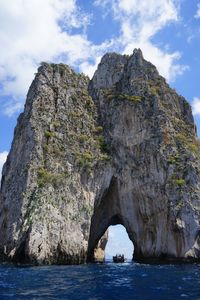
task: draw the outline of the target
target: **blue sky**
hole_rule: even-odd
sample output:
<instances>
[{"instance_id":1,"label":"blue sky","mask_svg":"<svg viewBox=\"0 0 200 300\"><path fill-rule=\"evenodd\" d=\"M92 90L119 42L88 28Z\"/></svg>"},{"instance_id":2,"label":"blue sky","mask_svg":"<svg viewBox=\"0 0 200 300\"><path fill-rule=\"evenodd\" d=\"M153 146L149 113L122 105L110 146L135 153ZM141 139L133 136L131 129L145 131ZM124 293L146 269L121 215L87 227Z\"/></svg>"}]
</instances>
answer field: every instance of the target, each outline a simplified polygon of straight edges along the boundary
<instances>
[{"instance_id":1,"label":"blue sky","mask_svg":"<svg viewBox=\"0 0 200 300\"><path fill-rule=\"evenodd\" d=\"M8 0L0 0L0 171L10 148L14 129L18 115L22 111L28 88L41 61L62 62L69 64L76 70L87 74L91 77L103 54L114 51L127 54L131 54L134 48L141 48L145 58L155 64L159 71L175 89L189 101L192 106L196 124L200 134L200 54L200 0L194 0L93 0Z\"/></svg>"},{"instance_id":2,"label":"blue sky","mask_svg":"<svg viewBox=\"0 0 200 300\"><path fill-rule=\"evenodd\" d=\"M105 252L105 256L106 260L108 259L112 259L112 255L113 256L117 254L124 254L125 258L131 260L133 255L134 250L134 246L132 242L130 240L126 231L125 227L121 225L116 225L114 226L110 226L109 229L109 234L108 241L106 245Z\"/></svg>"}]
</instances>

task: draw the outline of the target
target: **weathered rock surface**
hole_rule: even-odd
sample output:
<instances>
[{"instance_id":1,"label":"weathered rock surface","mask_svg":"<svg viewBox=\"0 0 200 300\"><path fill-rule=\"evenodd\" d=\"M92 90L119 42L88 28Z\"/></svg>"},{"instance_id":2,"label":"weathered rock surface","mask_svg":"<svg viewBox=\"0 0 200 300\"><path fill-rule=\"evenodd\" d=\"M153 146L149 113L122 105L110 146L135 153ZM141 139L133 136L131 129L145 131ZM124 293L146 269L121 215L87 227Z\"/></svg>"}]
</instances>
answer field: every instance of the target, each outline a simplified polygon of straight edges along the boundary
<instances>
[{"instance_id":1,"label":"weathered rock surface","mask_svg":"<svg viewBox=\"0 0 200 300\"><path fill-rule=\"evenodd\" d=\"M0 259L44 264L49 263L80 263L102 257L106 242L106 236L101 240L109 225L120 224L124 225L134 245L134 259L140 261L155 259L200 260L200 165L199 148L190 106L185 99L171 89L152 64L144 60L140 50L135 49L131 56L109 53L104 56L91 82L86 76L75 73L69 66L43 63L39 70L29 90L24 112L19 117L11 150L3 170L0 198Z\"/></svg>"}]
</instances>

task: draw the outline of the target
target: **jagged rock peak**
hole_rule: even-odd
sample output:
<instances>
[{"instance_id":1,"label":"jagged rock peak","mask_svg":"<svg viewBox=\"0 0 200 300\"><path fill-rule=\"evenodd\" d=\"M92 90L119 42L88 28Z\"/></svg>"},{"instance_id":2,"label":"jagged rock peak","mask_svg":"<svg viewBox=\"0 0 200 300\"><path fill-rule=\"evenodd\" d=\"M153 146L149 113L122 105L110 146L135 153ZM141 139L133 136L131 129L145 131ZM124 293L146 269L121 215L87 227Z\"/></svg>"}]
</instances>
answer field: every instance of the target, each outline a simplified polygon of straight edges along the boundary
<instances>
[{"instance_id":1,"label":"jagged rock peak","mask_svg":"<svg viewBox=\"0 0 200 300\"><path fill-rule=\"evenodd\" d=\"M142 52L140 48L139 49L135 49L133 50L133 54L131 56L131 60L135 62L136 65L137 63L140 67L142 65L144 60Z\"/></svg>"},{"instance_id":2,"label":"jagged rock peak","mask_svg":"<svg viewBox=\"0 0 200 300\"><path fill-rule=\"evenodd\" d=\"M107 62L107 60L111 60L111 61L121 58L119 57L123 57L127 59L131 58L133 59L144 60L143 54L141 49L140 48L136 48L132 51L134 52L130 55L124 55L114 52L109 52L104 55L101 60L101 63Z\"/></svg>"},{"instance_id":3,"label":"jagged rock peak","mask_svg":"<svg viewBox=\"0 0 200 300\"><path fill-rule=\"evenodd\" d=\"M160 76L155 66L149 62L144 59L141 49L134 49L132 55L122 55L115 53L108 53L104 55L98 67L96 72L95 72L92 80L93 88L99 89L100 88L111 88L118 83L123 86L127 85L127 82L131 83L130 82L136 79L140 80L154 80L159 79L165 81L165 79Z\"/></svg>"},{"instance_id":4,"label":"jagged rock peak","mask_svg":"<svg viewBox=\"0 0 200 300\"><path fill-rule=\"evenodd\" d=\"M133 51L133 55L132 53L133 56L142 57L140 58L144 59L143 56L142 50L140 48L135 48Z\"/></svg>"}]
</instances>

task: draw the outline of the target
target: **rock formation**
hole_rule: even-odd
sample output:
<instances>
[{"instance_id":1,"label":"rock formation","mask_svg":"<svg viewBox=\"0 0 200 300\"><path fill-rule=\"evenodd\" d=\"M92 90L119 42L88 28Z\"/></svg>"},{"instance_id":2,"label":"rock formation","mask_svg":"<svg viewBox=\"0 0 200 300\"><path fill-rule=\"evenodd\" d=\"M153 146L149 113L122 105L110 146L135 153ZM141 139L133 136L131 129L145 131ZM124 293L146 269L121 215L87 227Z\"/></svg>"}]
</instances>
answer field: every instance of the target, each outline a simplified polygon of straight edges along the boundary
<instances>
[{"instance_id":1,"label":"rock formation","mask_svg":"<svg viewBox=\"0 0 200 300\"><path fill-rule=\"evenodd\" d=\"M40 264L55 263L59 264L80 263L93 260L100 253L101 258L106 242L106 231L109 225L123 224L134 246L134 260L146 262L150 259L200 260L200 215L200 162L198 141L190 106L186 100L169 87L164 78L159 75L155 67L144 59L140 49L135 49L131 56L108 53L102 59L92 80L82 74L77 74L69 67L63 64L54 64L42 63L29 90L24 111L19 117L11 150L2 172L0 199L0 252L1 260L7 260Z\"/></svg>"}]
</instances>

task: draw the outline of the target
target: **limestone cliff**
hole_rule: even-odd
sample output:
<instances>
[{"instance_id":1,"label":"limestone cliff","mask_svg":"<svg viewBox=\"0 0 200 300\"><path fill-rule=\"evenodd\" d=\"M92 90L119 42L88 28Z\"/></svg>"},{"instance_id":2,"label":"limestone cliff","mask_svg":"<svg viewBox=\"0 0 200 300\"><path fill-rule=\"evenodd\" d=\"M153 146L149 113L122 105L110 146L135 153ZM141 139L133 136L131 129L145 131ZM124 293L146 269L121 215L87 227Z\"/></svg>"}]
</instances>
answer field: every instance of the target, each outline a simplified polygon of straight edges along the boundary
<instances>
[{"instance_id":1,"label":"limestone cliff","mask_svg":"<svg viewBox=\"0 0 200 300\"><path fill-rule=\"evenodd\" d=\"M190 106L186 100L169 87L164 78L159 75L155 67L144 59L140 50L135 49L131 56L109 53L104 56L91 82L84 74L76 74L69 66L43 63L39 69L28 93L24 113L19 117L11 150L3 170L0 198L0 249L1 259L23 262L42 263L81 263L87 260L92 261L99 252L102 258L106 236L99 242L109 225L123 224L134 244L134 259L140 261L155 259L196 260L200 259L200 237L199 233L200 209L200 165L199 148Z\"/></svg>"}]
</instances>

